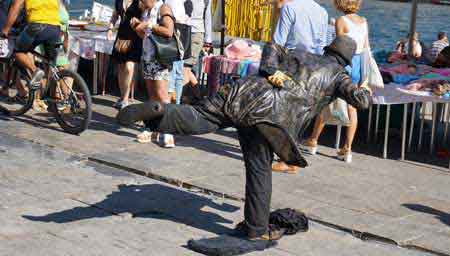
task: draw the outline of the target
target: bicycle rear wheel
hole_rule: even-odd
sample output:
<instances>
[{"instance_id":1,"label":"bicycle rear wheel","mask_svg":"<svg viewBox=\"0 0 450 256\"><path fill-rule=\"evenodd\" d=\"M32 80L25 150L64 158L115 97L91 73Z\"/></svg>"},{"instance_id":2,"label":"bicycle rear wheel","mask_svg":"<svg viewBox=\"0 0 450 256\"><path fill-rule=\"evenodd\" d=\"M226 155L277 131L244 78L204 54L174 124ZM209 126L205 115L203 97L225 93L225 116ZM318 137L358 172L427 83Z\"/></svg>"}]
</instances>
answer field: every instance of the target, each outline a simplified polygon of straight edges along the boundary
<instances>
[{"instance_id":1,"label":"bicycle rear wheel","mask_svg":"<svg viewBox=\"0 0 450 256\"><path fill-rule=\"evenodd\" d=\"M54 99L50 101L50 110L54 112L58 124L68 133L78 135L87 129L91 120L92 110L92 102L89 90L83 78L78 74L70 70L62 70L58 72L59 80L51 80L50 89L51 97Z\"/></svg>"},{"instance_id":2,"label":"bicycle rear wheel","mask_svg":"<svg viewBox=\"0 0 450 256\"><path fill-rule=\"evenodd\" d=\"M24 114L32 108L35 96L35 90L30 90L27 86L28 81L20 76L20 72L14 67L4 72L8 72L6 77L6 81L0 81L0 112L6 115L11 116L19 116Z\"/></svg>"}]
</instances>

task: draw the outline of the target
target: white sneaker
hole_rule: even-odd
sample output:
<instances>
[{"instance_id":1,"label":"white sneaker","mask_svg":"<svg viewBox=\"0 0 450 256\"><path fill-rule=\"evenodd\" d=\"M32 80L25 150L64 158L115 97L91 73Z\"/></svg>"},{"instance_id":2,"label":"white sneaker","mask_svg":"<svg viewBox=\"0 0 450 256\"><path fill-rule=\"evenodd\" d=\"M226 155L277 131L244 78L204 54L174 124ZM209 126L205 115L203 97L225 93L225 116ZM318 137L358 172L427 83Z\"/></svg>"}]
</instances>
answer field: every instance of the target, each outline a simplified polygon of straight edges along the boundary
<instances>
[{"instance_id":1,"label":"white sneaker","mask_svg":"<svg viewBox=\"0 0 450 256\"><path fill-rule=\"evenodd\" d=\"M163 134L163 145L161 145L165 148L173 148L175 147L175 143L174 136L170 134Z\"/></svg>"},{"instance_id":2,"label":"white sneaker","mask_svg":"<svg viewBox=\"0 0 450 256\"><path fill-rule=\"evenodd\" d=\"M141 133L137 135L137 141L140 143L148 143L152 142L154 143L158 143L160 138L160 134L156 132L151 132L147 130L146 130Z\"/></svg>"}]
</instances>

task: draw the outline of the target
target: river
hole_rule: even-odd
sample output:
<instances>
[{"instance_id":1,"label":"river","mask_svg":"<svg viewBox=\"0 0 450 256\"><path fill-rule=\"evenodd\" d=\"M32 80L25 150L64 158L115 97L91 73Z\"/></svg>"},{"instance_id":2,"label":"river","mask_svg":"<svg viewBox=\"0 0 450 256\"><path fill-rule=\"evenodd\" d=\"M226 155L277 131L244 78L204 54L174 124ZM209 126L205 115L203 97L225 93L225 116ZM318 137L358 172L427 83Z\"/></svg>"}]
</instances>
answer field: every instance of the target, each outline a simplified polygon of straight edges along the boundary
<instances>
[{"instance_id":1,"label":"river","mask_svg":"<svg viewBox=\"0 0 450 256\"><path fill-rule=\"evenodd\" d=\"M401 38L406 36L409 30L409 24L411 7L411 3L389 2L374 0L365 0L359 13L368 19L370 30L370 37L372 48L376 50L389 49L393 48L396 41ZM421 39L424 43L429 44L436 38L436 34L440 31L447 31L450 35L450 6L441 6L429 4L420 4L418 9L417 24L417 30L420 34ZM89 9L92 4L92 0L72 0L71 10L72 15L76 17L81 14L77 10ZM318 2L324 6L332 17L337 17L338 13L334 9L331 0L318 0ZM103 0L98 2L100 2L112 5L113 0Z\"/></svg>"}]
</instances>

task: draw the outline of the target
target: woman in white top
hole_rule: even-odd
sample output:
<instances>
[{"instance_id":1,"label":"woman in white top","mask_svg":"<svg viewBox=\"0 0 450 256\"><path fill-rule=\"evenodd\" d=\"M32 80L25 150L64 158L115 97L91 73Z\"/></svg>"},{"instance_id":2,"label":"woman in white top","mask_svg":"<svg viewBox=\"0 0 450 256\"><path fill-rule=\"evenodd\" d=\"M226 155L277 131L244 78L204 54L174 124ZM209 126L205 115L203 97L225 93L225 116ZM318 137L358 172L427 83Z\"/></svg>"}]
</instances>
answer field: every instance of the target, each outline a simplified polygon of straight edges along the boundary
<instances>
[{"instance_id":1,"label":"woman in white top","mask_svg":"<svg viewBox=\"0 0 450 256\"><path fill-rule=\"evenodd\" d=\"M368 36L368 25L366 19L356 14L359 11L362 0L334 0L334 4L337 9L345 14L336 20L336 36L346 35L355 40L357 47L356 53L352 60L352 66L345 67L351 76L353 84L361 84L361 53L370 48ZM357 110L349 104L348 106L348 113L350 124L347 128L345 144L337 153L339 159L349 163L352 159L351 150L352 144L357 128L358 119L357 116ZM320 115L316 120L313 133L303 146L314 155L317 151L317 142L322 131L325 125L324 119Z\"/></svg>"},{"instance_id":2,"label":"woman in white top","mask_svg":"<svg viewBox=\"0 0 450 256\"><path fill-rule=\"evenodd\" d=\"M174 33L174 23L173 14L170 7L159 0L141 0L144 10L142 20L138 20L134 18L131 21L131 25L137 33L143 40L142 60L143 68L143 74L148 94L149 100L170 103L168 92L169 68L172 68L162 65L156 60L155 53L155 46L149 38L151 33L164 37L171 38ZM137 140L141 143L146 143L150 142L154 139L159 141L159 134L156 134L149 131L145 131L137 136ZM162 142L164 147L175 147L173 135L167 134L162 134ZM146 128L151 129L151 127L146 126Z\"/></svg>"}]
</instances>

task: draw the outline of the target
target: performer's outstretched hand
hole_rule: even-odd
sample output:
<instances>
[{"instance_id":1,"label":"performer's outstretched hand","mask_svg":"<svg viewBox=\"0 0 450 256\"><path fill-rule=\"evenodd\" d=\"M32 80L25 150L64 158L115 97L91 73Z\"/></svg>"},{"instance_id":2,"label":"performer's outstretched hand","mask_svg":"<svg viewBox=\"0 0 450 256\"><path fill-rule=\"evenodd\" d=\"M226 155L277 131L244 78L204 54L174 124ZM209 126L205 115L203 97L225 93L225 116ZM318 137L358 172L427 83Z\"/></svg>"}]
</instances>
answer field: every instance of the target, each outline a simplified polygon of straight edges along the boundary
<instances>
[{"instance_id":1,"label":"performer's outstretched hand","mask_svg":"<svg viewBox=\"0 0 450 256\"><path fill-rule=\"evenodd\" d=\"M360 86L360 88L364 89L368 91L370 96L372 96L373 93L371 89L368 84L368 80L365 80Z\"/></svg>"}]
</instances>

